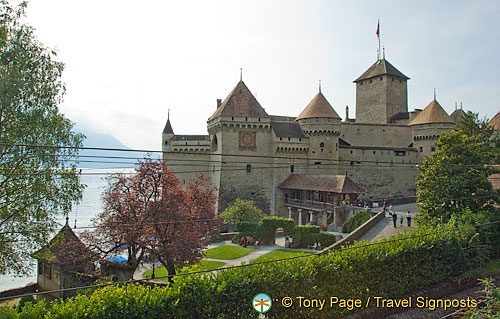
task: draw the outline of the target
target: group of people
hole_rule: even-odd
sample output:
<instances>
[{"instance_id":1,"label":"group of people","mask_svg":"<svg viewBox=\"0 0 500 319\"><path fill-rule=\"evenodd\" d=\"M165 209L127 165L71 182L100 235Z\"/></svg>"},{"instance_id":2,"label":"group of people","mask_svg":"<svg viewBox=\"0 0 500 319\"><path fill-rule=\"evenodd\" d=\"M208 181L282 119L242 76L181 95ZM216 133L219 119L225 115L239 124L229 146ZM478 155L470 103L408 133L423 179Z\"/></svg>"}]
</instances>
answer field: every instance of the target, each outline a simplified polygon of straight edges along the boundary
<instances>
[{"instance_id":1,"label":"group of people","mask_svg":"<svg viewBox=\"0 0 500 319\"><path fill-rule=\"evenodd\" d=\"M312 248L315 250L321 250L321 244L318 240L317 242L315 241Z\"/></svg>"},{"instance_id":2,"label":"group of people","mask_svg":"<svg viewBox=\"0 0 500 319\"><path fill-rule=\"evenodd\" d=\"M248 237L242 236L240 240L240 242L241 246L245 247L250 246L259 247L260 243L259 240L254 240L252 236L246 236Z\"/></svg>"},{"instance_id":3,"label":"group of people","mask_svg":"<svg viewBox=\"0 0 500 319\"><path fill-rule=\"evenodd\" d=\"M388 207L389 215L393 220L393 224L396 229L397 226L398 215L397 213L393 211L393 207L392 204L389 204L389 209ZM408 211L406 215L407 223L407 227L411 227L412 216L410 211ZM384 198L382 209L382 210L385 214L387 210L387 202ZM403 227L404 215L403 217L404 213L399 214L400 226Z\"/></svg>"},{"instance_id":4,"label":"group of people","mask_svg":"<svg viewBox=\"0 0 500 319\"><path fill-rule=\"evenodd\" d=\"M285 239L285 248L293 248L293 237L291 236L286 236Z\"/></svg>"},{"instance_id":5,"label":"group of people","mask_svg":"<svg viewBox=\"0 0 500 319\"><path fill-rule=\"evenodd\" d=\"M396 212L391 213L390 211L390 215L391 215L393 220L393 224L395 228L397 227L397 223L398 215ZM406 213L407 225L409 227L411 227L411 219L412 219L410 210ZM402 215L405 213L401 213L399 217L401 227L403 227L404 216Z\"/></svg>"}]
</instances>

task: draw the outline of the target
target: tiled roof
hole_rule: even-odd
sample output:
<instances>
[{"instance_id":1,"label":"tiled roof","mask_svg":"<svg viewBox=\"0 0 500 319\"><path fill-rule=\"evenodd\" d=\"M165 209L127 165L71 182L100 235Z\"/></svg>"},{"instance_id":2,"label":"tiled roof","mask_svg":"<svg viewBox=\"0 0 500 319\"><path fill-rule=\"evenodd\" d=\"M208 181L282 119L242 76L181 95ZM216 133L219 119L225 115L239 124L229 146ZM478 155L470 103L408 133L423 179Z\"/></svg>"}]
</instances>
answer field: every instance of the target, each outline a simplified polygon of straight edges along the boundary
<instances>
[{"instance_id":1,"label":"tiled roof","mask_svg":"<svg viewBox=\"0 0 500 319\"><path fill-rule=\"evenodd\" d=\"M490 120L489 125L491 126L496 130L500 130L500 111Z\"/></svg>"},{"instance_id":2,"label":"tiled roof","mask_svg":"<svg viewBox=\"0 0 500 319\"><path fill-rule=\"evenodd\" d=\"M76 241L81 243L81 241L73 231L69 225L67 220L64 226L52 239L47 245L43 247L39 250L30 255L34 258L46 262L55 262L57 258L57 252L59 249L60 244Z\"/></svg>"},{"instance_id":3,"label":"tiled roof","mask_svg":"<svg viewBox=\"0 0 500 319\"><path fill-rule=\"evenodd\" d=\"M377 61L366 71L353 82L358 82L367 79L382 75L390 75L402 78L406 80L410 78L402 73L386 60L382 59Z\"/></svg>"},{"instance_id":4,"label":"tiled roof","mask_svg":"<svg viewBox=\"0 0 500 319\"><path fill-rule=\"evenodd\" d=\"M318 93L305 108L301 113L296 119L297 120L308 118L333 118L340 119L339 115L338 115L322 93Z\"/></svg>"},{"instance_id":5,"label":"tiled roof","mask_svg":"<svg viewBox=\"0 0 500 319\"><path fill-rule=\"evenodd\" d=\"M426 108L417 115L408 125L412 126L413 125L423 124L440 123L455 123L441 106L436 100L432 100Z\"/></svg>"},{"instance_id":6,"label":"tiled roof","mask_svg":"<svg viewBox=\"0 0 500 319\"><path fill-rule=\"evenodd\" d=\"M169 119L168 119L163 131L164 134L174 134L171 124Z\"/></svg>"},{"instance_id":7,"label":"tiled roof","mask_svg":"<svg viewBox=\"0 0 500 319\"><path fill-rule=\"evenodd\" d=\"M173 136L172 141L210 141L210 136L208 135L174 135L174 138Z\"/></svg>"},{"instance_id":8,"label":"tiled roof","mask_svg":"<svg viewBox=\"0 0 500 319\"><path fill-rule=\"evenodd\" d=\"M365 191L344 175L310 175L292 174L283 182L279 186L279 188L286 189L308 190L332 192L335 193L362 193Z\"/></svg>"},{"instance_id":9,"label":"tiled roof","mask_svg":"<svg viewBox=\"0 0 500 319\"><path fill-rule=\"evenodd\" d=\"M457 123L462 119L465 114L465 112L461 109L456 109L450 116L451 119L456 123Z\"/></svg>"},{"instance_id":10,"label":"tiled roof","mask_svg":"<svg viewBox=\"0 0 500 319\"><path fill-rule=\"evenodd\" d=\"M277 137L296 137L300 138L305 136L299 124L295 122L271 122L271 125Z\"/></svg>"},{"instance_id":11,"label":"tiled roof","mask_svg":"<svg viewBox=\"0 0 500 319\"><path fill-rule=\"evenodd\" d=\"M268 118L268 115L252 94L248 88L242 80L237 85L231 92L228 96L221 104L217 109L215 113L209 118L209 121L214 119L217 117L222 116L253 117Z\"/></svg>"}]
</instances>

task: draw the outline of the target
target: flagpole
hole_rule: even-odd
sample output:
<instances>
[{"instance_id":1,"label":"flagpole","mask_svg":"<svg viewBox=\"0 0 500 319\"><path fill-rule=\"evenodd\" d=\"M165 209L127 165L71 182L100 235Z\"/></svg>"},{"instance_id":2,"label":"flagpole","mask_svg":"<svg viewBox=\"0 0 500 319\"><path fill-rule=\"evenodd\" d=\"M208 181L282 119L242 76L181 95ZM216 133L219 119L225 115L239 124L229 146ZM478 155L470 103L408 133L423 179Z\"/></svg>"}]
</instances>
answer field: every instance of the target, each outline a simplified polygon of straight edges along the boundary
<instances>
[{"instance_id":1,"label":"flagpole","mask_svg":"<svg viewBox=\"0 0 500 319\"><path fill-rule=\"evenodd\" d=\"M381 49L380 34L380 22L378 21L378 44L379 60L380 60L381 53Z\"/></svg>"}]
</instances>

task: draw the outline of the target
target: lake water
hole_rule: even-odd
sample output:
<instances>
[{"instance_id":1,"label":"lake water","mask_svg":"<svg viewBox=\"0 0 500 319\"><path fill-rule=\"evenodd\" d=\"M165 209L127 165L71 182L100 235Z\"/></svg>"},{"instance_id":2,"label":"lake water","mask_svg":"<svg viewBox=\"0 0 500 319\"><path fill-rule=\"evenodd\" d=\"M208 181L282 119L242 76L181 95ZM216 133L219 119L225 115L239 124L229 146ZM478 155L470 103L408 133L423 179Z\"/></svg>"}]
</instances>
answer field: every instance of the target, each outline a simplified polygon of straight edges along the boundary
<instances>
[{"instance_id":1,"label":"lake water","mask_svg":"<svg viewBox=\"0 0 500 319\"><path fill-rule=\"evenodd\" d=\"M97 215L102 209L102 204L101 199L102 193L107 183L105 177L111 174L120 172L125 173L133 172L133 169L82 169L81 183L88 185L83 194L83 198L79 205L74 205L72 211L69 215L69 225L73 228L75 225L75 218L77 227L91 226L91 219ZM15 288L22 287L30 283L36 282L36 260L30 260L32 270L28 276L18 277L11 275L6 275L0 276L0 291ZM58 221L62 228L65 222L65 216L59 216ZM80 233L77 228L74 233Z\"/></svg>"}]
</instances>

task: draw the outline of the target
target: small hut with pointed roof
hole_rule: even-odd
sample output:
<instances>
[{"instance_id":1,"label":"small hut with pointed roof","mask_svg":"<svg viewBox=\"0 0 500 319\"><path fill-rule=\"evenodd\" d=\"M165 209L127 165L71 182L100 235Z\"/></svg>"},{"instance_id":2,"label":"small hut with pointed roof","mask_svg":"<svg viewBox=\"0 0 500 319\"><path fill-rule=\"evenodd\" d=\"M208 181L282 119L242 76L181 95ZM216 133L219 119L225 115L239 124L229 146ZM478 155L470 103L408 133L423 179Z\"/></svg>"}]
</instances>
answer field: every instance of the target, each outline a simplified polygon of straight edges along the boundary
<instances>
[{"instance_id":1,"label":"small hut with pointed roof","mask_svg":"<svg viewBox=\"0 0 500 319\"><path fill-rule=\"evenodd\" d=\"M37 283L40 291L52 291L49 295L56 298L60 298L72 296L76 294L76 290L69 290L65 291L64 289L89 285L95 280L95 266L91 259L86 259L85 256L92 256L92 252L87 247L76 235L68 224L68 217L66 223L63 227L48 244L36 252L32 254L33 258L37 259ZM78 260L62 260L76 255L78 256ZM67 255L66 250L71 250L71 254Z\"/></svg>"}]
</instances>

